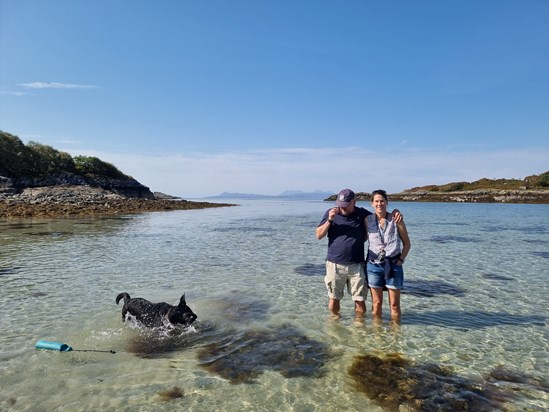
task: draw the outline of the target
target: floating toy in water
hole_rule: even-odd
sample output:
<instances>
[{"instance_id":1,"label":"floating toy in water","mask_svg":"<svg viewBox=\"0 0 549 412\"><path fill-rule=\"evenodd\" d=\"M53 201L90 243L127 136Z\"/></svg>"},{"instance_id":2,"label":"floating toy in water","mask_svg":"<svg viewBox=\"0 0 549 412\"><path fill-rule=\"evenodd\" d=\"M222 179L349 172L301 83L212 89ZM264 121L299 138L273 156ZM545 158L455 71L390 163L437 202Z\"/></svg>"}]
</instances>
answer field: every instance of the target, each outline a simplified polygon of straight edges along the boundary
<instances>
[{"instance_id":1,"label":"floating toy in water","mask_svg":"<svg viewBox=\"0 0 549 412\"><path fill-rule=\"evenodd\" d=\"M62 352L66 352L71 351L74 349L72 347L66 344L58 342L54 342L42 340L40 340L36 343L35 347L38 349L42 349L57 350Z\"/></svg>"},{"instance_id":2,"label":"floating toy in water","mask_svg":"<svg viewBox=\"0 0 549 412\"><path fill-rule=\"evenodd\" d=\"M116 352L112 350L82 350L74 349L70 346L64 343L40 340L36 343L35 348L40 349L57 350L63 352L73 351L88 352L102 352L115 354Z\"/></svg>"}]
</instances>

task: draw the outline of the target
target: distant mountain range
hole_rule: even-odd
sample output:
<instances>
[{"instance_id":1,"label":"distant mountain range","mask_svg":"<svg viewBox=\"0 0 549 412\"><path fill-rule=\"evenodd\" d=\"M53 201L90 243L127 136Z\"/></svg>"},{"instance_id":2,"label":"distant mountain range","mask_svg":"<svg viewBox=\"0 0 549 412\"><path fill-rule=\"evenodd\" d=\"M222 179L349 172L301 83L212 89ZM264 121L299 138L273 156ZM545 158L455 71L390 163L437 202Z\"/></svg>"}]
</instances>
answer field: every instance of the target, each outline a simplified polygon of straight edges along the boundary
<instances>
[{"instance_id":1,"label":"distant mountain range","mask_svg":"<svg viewBox=\"0 0 549 412\"><path fill-rule=\"evenodd\" d=\"M485 178L472 182L455 182L442 185L432 185L413 188L389 195L390 201L437 202L471 202L494 203L530 203L549 204L549 170L539 175L532 175L522 179L489 179ZM335 201L337 193L318 190L314 192L292 191L286 191L278 195L269 195L223 192L219 195L206 198L245 199L276 199L299 200L320 200ZM370 193L364 192L356 192L358 201L370 202Z\"/></svg>"},{"instance_id":2,"label":"distant mountain range","mask_svg":"<svg viewBox=\"0 0 549 412\"><path fill-rule=\"evenodd\" d=\"M224 192L218 195L205 197L204 199L210 199L208 198L217 199L221 198L236 199L280 199L319 200L323 200L330 196L334 195L334 192L330 192L318 190L313 192L293 191L286 191L280 194L276 195L268 195L248 193L244 193Z\"/></svg>"}]
</instances>

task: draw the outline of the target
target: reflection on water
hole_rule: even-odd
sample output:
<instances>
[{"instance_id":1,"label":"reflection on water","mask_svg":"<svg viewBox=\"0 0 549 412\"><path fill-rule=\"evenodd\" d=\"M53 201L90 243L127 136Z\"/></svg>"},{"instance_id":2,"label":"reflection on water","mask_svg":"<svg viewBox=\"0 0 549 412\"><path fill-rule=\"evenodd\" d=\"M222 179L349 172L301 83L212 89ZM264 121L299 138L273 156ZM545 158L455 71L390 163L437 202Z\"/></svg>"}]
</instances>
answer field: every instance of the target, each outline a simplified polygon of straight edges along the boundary
<instances>
[{"instance_id":1,"label":"reflection on water","mask_svg":"<svg viewBox=\"0 0 549 412\"><path fill-rule=\"evenodd\" d=\"M459 407L538 411L549 410L548 372L549 332L547 328L549 297L547 290L548 256L543 246L549 244L548 206L408 203L391 204L404 212L413 247L406 261L401 326L390 325L388 304L379 323L374 324L368 315L361 324L354 323L353 304L347 295L341 302L341 320L330 321L323 279L327 242L315 240L314 230L330 202L250 201L233 208L155 213L111 218L28 220L0 224L0 383L0 410L116 411L227 410L252 411L323 411L328 410L379 411L397 404L404 408ZM113 298L120 290L158 302L177 304L183 291L199 319L189 329L142 329L123 323ZM67 343L77 350L114 351L117 353L39 351L33 347L39 339ZM412 398L391 400L390 383L409 385ZM357 364L357 353L375 357ZM370 399L362 390L377 391L379 397ZM357 385L355 376L369 376Z\"/></svg>"}]
</instances>

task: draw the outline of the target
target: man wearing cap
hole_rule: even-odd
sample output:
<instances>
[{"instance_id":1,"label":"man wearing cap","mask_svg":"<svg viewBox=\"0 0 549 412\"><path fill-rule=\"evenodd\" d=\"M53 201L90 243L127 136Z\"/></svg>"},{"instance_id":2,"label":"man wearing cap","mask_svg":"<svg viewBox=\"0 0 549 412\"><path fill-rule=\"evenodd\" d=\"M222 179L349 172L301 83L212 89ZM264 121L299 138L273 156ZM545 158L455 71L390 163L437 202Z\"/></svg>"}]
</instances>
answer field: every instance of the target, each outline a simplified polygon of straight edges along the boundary
<instances>
[{"instance_id":1,"label":"man wearing cap","mask_svg":"<svg viewBox=\"0 0 549 412\"><path fill-rule=\"evenodd\" d=\"M356 195L351 189L344 189L339 192L334 207L325 212L323 218L316 229L316 236L319 240L328 235L328 251L326 261L326 270L325 283L328 291L329 301L329 310L335 317L339 317L340 301L344 295L346 285L355 305L355 315L362 318L366 311L365 301L368 291L364 266L365 262L364 245L367 237L366 230L366 217L372 213L361 207L356 206ZM399 212L395 210L395 221L402 219Z\"/></svg>"}]
</instances>

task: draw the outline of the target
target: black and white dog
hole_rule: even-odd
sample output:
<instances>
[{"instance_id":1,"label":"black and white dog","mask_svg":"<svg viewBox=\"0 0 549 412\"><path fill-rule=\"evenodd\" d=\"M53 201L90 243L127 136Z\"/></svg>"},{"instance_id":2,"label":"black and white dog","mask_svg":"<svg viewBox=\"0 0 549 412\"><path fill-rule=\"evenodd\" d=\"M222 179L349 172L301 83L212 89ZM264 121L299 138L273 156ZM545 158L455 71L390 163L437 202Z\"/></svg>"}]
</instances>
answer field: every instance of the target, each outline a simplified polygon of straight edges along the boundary
<instances>
[{"instance_id":1,"label":"black and white dog","mask_svg":"<svg viewBox=\"0 0 549 412\"><path fill-rule=\"evenodd\" d=\"M122 309L122 318L125 322L127 313L133 316L145 326L152 328L173 325L189 326L197 319L197 315L186 305L185 294L181 297L178 306L174 306L164 302L158 303L154 303L142 298L131 298L128 293L124 292L119 294L116 298L116 305L122 299L125 301Z\"/></svg>"}]
</instances>

